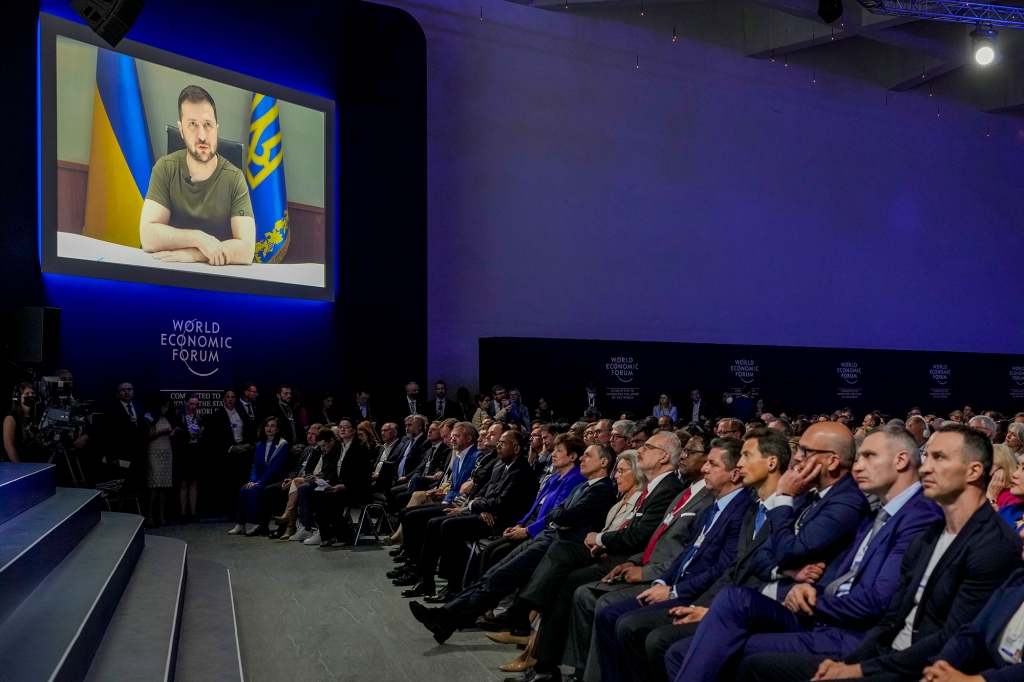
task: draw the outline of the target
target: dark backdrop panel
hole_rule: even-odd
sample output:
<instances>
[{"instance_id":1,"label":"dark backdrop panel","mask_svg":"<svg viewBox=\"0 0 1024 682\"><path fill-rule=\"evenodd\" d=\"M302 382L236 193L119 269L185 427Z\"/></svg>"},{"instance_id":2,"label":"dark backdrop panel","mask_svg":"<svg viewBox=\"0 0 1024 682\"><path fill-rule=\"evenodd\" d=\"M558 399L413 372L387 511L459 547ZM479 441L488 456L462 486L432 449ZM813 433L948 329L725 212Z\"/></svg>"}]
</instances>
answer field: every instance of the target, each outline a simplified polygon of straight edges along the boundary
<instances>
[{"instance_id":1,"label":"dark backdrop panel","mask_svg":"<svg viewBox=\"0 0 1024 682\"><path fill-rule=\"evenodd\" d=\"M196 32L196 18L172 0L149 0L128 38L157 48L337 100L336 224L324 227L336 231L337 297L335 304L212 292L40 274L38 247L36 66L38 11L80 22L65 0L11 3L5 10L0 55L4 68L3 118L19 133L8 138L9 163L0 167L0 256L0 320L6 307L48 305L62 308L61 365L73 371L80 396L107 398L115 381L133 380L141 397L160 389L213 390L250 378L260 384L263 402L272 400L272 385L286 380L311 395L326 387L342 391L345 406L355 385L368 383L377 403L401 394L404 382L426 374L426 45L420 26L403 10L360 2L282 4L271 0L225 0L204 5L202 26L230 27L228 39L210 39ZM215 337L217 355L197 356L188 369L163 336L188 320L202 322L203 335ZM0 380L5 387L23 379L25 375L0 357Z\"/></svg>"},{"instance_id":2,"label":"dark backdrop panel","mask_svg":"<svg viewBox=\"0 0 1024 682\"><path fill-rule=\"evenodd\" d=\"M791 415L829 412L849 406L859 416L876 409L902 418L912 406L943 415L970 403L976 412L992 408L1010 415L1024 408L1024 355L1013 355L884 350L496 337L480 339L480 378L484 388L499 383L520 389L527 404L534 407L538 398L545 397L559 416L571 419L580 416L587 405L585 386L591 381L598 383L598 407L606 417L629 411L639 416L650 414L661 391L669 391L682 414L690 390L697 387L717 412L728 415L729 406L722 398L748 388L752 397L763 397L767 411Z\"/></svg>"}]
</instances>

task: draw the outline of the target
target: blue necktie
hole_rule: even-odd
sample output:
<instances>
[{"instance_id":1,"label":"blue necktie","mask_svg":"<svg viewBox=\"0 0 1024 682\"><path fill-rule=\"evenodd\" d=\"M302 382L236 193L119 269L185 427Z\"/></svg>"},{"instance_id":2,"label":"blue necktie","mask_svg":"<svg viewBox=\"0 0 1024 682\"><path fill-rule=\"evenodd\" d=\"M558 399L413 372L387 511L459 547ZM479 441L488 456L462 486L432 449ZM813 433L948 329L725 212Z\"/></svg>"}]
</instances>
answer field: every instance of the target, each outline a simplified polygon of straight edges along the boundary
<instances>
[{"instance_id":1,"label":"blue necktie","mask_svg":"<svg viewBox=\"0 0 1024 682\"><path fill-rule=\"evenodd\" d=\"M687 568L694 558L699 549L698 542L702 542L704 537L712 525L719 511L718 503L716 502L711 509L708 517L700 533L697 538L687 551L679 570L675 578L674 583L678 583L685 573Z\"/></svg>"},{"instance_id":2,"label":"blue necktie","mask_svg":"<svg viewBox=\"0 0 1024 682\"><path fill-rule=\"evenodd\" d=\"M404 476L406 463L412 448L414 441L413 439L409 444L399 464L397 474L399 477Z\"/></svg>"},{"instance_id":3,"label":"blue necktie","mask_svg":"<svg viewBox=\"0 0 1024 682\"><path fill-rule=\"evenodd\" d=\"M757 535L766 520L766 509L763 503L759 505L759 509L755 519L754 537L756 538Z\"/></svg>"}]
</instances>

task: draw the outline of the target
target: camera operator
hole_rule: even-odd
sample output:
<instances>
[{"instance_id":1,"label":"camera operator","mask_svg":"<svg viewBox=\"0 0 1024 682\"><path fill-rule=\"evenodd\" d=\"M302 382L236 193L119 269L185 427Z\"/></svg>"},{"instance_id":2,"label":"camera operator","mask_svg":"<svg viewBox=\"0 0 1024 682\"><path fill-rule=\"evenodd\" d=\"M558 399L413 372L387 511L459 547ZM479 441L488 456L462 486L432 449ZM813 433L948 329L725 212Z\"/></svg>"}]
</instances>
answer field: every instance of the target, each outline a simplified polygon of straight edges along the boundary
<instances>
[{"instance_id":1,"label":"camera operator","mask_svg":"<svg viewBox=\"0 0 1024 682\"><path fill-rule=\"evenodd\" d=\"M33 407L39 400L31 383L25 382L15 387L12 396L12 409L5 417L3 423L3 452L0 452L0 461L7 461L18 463L31 460L31 452L34 448L31 420Z\"/></svg>"},{"instance_id":2,"label":"camera operator","mask_svg":"<svg viewBox=\"0 0 1024 682\"><path fill-rule=\"evenodd\" d=\"M73 377L69 370L65 369L61 369L54 374L61 382L67 385L66 395L68 400L72 403L80 402L80 398L74 395L73 390ZM80 435L73 441L73 447L77 450L81 451L88 445L90 438L87 424Z\"/></svg>"}]
</instances>

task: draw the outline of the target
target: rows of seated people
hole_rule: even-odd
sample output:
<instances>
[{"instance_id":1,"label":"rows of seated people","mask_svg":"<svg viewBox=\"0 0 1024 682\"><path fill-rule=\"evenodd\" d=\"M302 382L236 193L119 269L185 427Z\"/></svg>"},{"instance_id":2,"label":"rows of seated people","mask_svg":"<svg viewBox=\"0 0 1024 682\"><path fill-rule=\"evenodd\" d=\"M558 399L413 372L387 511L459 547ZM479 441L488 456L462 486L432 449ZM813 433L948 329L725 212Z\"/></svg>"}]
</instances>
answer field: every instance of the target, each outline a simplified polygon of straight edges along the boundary
<instances>
[{"instance_id":1,"label":"rows of seated people","mask_svg":"<svg viewBox=\"0 0 1024 682\"><path fill-rule=\"evenodd\" d=\"M404 439L393 422L383 425L379 443L371 425L342 418L332 427L313 425L302 452L282 447L274 418L263 420L249 483L240 490L234 534L265 535L322 546L353 541L350 509L377 499L397 518L397 530L388 540L396 566L388 574L419 620L442 645L458 630L480 629L493 641L527 645L523 654L502 669L522 673L510 680L560 681L566 669L576 681L664 681L869 679L879 681L1024 680L1024 563L1019 532L1024 524L1024 474L1012 449L991 443L995 430L987 423L904 424L898 419L856 435L838 420L809 424L796 436L787 421L752 427L725 417L707 434L624 420L566 424L533 423L529 434L500 421L433 421L414 413L404 420Z\"/></svg>"}]
</instances>

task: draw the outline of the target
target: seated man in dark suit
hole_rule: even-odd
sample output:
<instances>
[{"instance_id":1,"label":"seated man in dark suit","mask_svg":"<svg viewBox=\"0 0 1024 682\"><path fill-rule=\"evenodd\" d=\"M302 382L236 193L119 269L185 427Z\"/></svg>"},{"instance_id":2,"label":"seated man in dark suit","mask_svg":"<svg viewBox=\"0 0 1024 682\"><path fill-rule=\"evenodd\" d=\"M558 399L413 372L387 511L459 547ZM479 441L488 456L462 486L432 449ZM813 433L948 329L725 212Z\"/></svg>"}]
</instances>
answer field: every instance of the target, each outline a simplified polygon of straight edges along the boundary
<instances>
[{"instance_id":1,"label":"seated man in dark suit","mask_svg":"<svg viewBox=\"0 0 1024 682\"><path fill-rule=\"evenodd\" d=\"M934 659L934 663L924 669L922 680L927 682L1024 682L1024 668L1021 664L1022 653L1021 626L1024 621L1024 570L1017 569L993 595L977 617L950 639Z\"/></svg>"},{"instance_id":2,"label":"seated man in dark suit","mask_svg":"<svg viewBox=\"0 0 1024 682\"><path fill-rule=\"evenodd\" d=\"M742 443L736 439L716 439L717 447L713 446L704 467L708 487L714 496L714 502L696 520L682 550L656 580L632 599L620 599L607 602L597 614L591 644L590 658L584 679L621 680L624 667L616 640L616 623L626 614L666 602L683 603L701 594L725 572L734 560L747 511L753 504L753 497L743 485L738 465Z\"/></svg>"},{"instance_id":3,"label":"seated man in dark suit","mask_svg":"<svg viewBox=\"0 0 1024 682\"><path fill-rule=\"evenodd\" d=\"M707 488L703 470L708 457L703 445L694 448L684 436L680 438L684 446L676 473L682 483L687 486L670 504L669 510L645 549L614 568L600 580L580 587L574 593L569 636L562 663L575 669L574 678L599 679L599 670L596 651L592 649L595 613L614 603L635 598L649 587L675 561L691 538L691 529L697 517L715 502L715 495Z\"/></svg>"},{"instance_id":4,"label":"seated man in dark suit","mask_svg":"<svg viewBox=\"0 0 1024 682\"><path fill-rule=\"evenodd\" d=\"M416 568L419 580L413 588L402 593L403 597L432 596L436 590L434 579L435 571L450 582L460 580L469 552L465 543L498 534L513 524L530 506L538 490L537 481L525 456L527 438L517 431L506 431L500 436L497 450L499 461L492 474L491 480L478 497L472 500L467 507L453 507L446 510L444 516L431 519L427 524Z\"/></svg>"},{"instance_id":5,"label":"seated man in dark suit","mask_svg":"<svg viewBox=\"0 0 1024 682\"><path fill-rule=\"evenodd\" d=\"M328 483L328 488L313 493L313 508L318 531L303 544L312 545L319 543L320 547L330 547L335 540L346 545L356 537L345 512L347 507L364 505L371 499L370 453L355 435L355 426L349 418L341 418L338 423L339 442L329 456L326 447L327 443L334 440L334 433L329 429L322 429L318 435L317 445L324 454L321 475Z\"/></svg>"},{"instance_id":6,"label":"seated man in dark suit","mask_svg":"<svg viewBox=\"0 0 1024 682\"><path fill-rule=\"evenodd\" d=\"M866 631L878 622L892 598L900 578L900 568L905 551L921 532L943 518L939 506L924 496L917 476L921 459L912 435L899 425L888 425L874 430L865 438L852 472L863 493L876 495L883 505L876 516L863 520L851 548L839 560L831 564L816 585L801 583L792 586L782 603L743 587L726 587L711 605L692 640L681 640L671 647L665 659L670 679L691 679L714 679L735 654L751 655L768 651L813 653L837 658L855 649ZM700 645L713 640L713 652Z\"/></svg>"},{"instance_id":7,"label":"seated man in dark suit","mask_svg":"<svg viewBox=\"0 0 1024 682\"><path fill-rule=\"evenodd\" d=\"M559 669L568 633L574 593L581 586L600 579L636 553L644 551L669 509L669 505L684 489L675 474L683 447L678 437L671 433L659 433L648 440L639 451L639 463L649 482L639 498L634 516L619 530L588 534L583 544L562 542L552 544L534 575L510 608L490 625L491 629L516 629L530 610L539 611L543 616L538 634L535 656L538 660L535 670L538 682L560 679Z\"/></svg>"},{"instance_id":8,"label":"seated man in dark suit","mask_svg":"<svg viewBox=\"0 0 1024 682\"><path fill-rule=\"evenodd\" d=\"M440 491L428 491L437 495L428 495L429 502L419 506L402 508L398 514L400 526L403 530L403 549L395 558L396 563L405 563L404 567L387 573L387 577L392 579L395 586L412 586L420 580L416 567L429 521L444 516L453 507L463 507L487 486L498 460L497 443L500 436L507 429L506 425L494 424L487 431L479 434L476 447L468 451L458 464L459 476L453 476L452 484L448 491L441 496ZM471 424L463 423L461 427L457 425L455 433L461 433L463 438L475 432ZM471 464L472 468L467 472L465 467ZM462 483L456 485L460 478Z\"/></svg>"},{"instance_id":9,"label":"seated man in dark suit","mask_svg":"<svg viewBox=\"0 0 1024 682\"><path fill-rule=\"evenodd\" d=\"M551 543L557 540L581 542L586 535L602 526L605 516L615 499L615 489L609 477L611 467L615 460L614 452L607 446L593 444L584 453L580 461L579 471L585 481L575 486L570 495L544 516L544 528L529 540L520 545L485 574L480 581L463 591L443 608L431 610L414 601L409 604L414 616L434 633L434 639L443 644L454 630L472 627L478 617L497 605L501 599L528 581L540 563ZM559 439L579 438L562 434ZM556 447L564 447L564 439Z\"/></svg>"},{"instance_id":10,"label":"seated man in dark suit","mask_svg":"<svg viewBox=\"0 0 1024 682\"><path fill-rule=\"evenodd\" d=\"M850 474L856 455L856 444L849 429L836 423L822 422L810 426L800 438L799 447L786 474L780 478L774 497L766 503L772 527L770 552L759 553L754 569L769 583L761 589L764 595L782 600L794 582L794 577L805 565L814 564L816 577L851 545L861 520L870 514L870 506Z\"/></svg>"},{"instance_id":11,"label":"seated man in dark suit","mask_svg":"<svg viewBox=\"0 0 1024 682\"><path fill-rule=\"evenodd\" d=\"M1021 540L1001 519L985 498L989 472L992 466L992 446L982 432L959 424L948 424L940 428L927 446L925 460L919 470L924 495L939 504L944 518L928 527L912 542L902 562L900 581L881 620L868 631L858 646L838 660L819 654L763 654L745 657L741 664L739 678L760 680L865 679L880 682L908 682L922 679L923 671L959 629L976 618L988 599L1016 568L1021 567Z\"/></svg>"},{"instance_id":12,"label":"seated man in dark suit","mask_svg":"<svg viewBox=\"0 0 1024 682\"><path fill-rule=\"evenodd\" d=\"M422 414L411 414L404 419L406 436L398 447L397 462L394 483L387 495L393 509L397 511L394 501L399 494L406 492L410 478L424 456L431 446L427 439L427 420Z\"/></svg>"},{"instance_id":13,"label":"seated man in dark suit","mask_svg":"<svg viewBox=\"0 0 1024 682\"><path fill-rule=\"evenodd\" d=\"M609 675L608 679L636 679L665 681L664 654L670 645L680 639L692 636L701 613L721 590L730 585L741 585L760 590L767 583L754 569L760 552L770 552L772 522L765 503L774 495L779 481L788 468L791 451L788 441L780 431L768 429L746 433L737 467L742 478L742 483L756 494L754 502L744 514L734 560L727 568L701 595L684 599L672 598L628 612L614 620L614 636L618 643L616 653L608 655L618 658L617 670L602 668L602 675ZM670 614L678 609L684 609L693 615L694 623L672 625ZM605 617L610 621L615 611L610 611Z\"/></svg>"},{"instance_id":14,"label":"seated man in dark suit","mask_svg":"<svg viewBox=\"0 0 1024 682\"><path fill-rule=\"evenodd\" d=\"M406 490L396 495L396 502L403 507L407 504L413 493L431 488L443 475L450 460L451 450L444 442L441 434L442 422L434 421L428 427L426 433L426 443L423 447L421 458L418 464L407 477Z\"/></svg>"}]
</instances>

